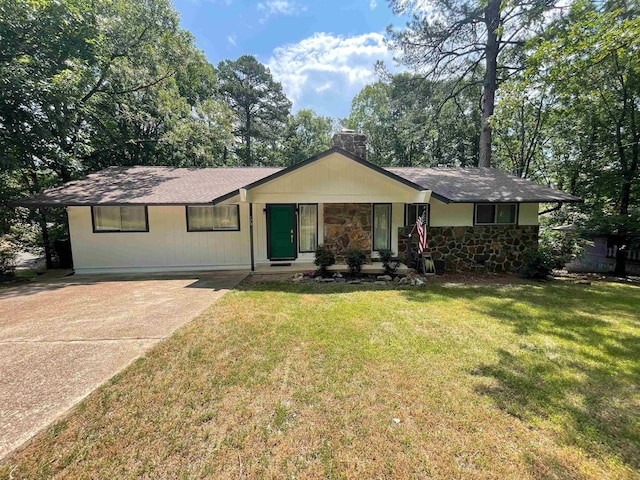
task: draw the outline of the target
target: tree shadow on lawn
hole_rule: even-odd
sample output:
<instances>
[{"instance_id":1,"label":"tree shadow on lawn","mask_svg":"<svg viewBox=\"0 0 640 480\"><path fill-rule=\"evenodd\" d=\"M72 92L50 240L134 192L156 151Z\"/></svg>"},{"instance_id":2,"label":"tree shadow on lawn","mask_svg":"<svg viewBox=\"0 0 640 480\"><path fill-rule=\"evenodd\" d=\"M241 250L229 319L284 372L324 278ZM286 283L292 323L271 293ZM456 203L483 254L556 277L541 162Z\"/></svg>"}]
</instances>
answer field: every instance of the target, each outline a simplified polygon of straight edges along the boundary
<instances>
[{"instance_id":1,"label":"tree shadow on lawn","mask_svg":"<svg viewBox=\"0 0 640 480\"><path fill-rule=\"evenodd\" d=\"M448 287L406 292L407 300L427 303L437 295L469 300L470 310L489 316L510 327L523 339L511 347L497 349L498 361L492 364L480 364L470 372L479 379L476 391L493 399L502 410L527 422L551 425L563 444L576 445L591 455L616 457L634 470L640 469L640 400L637 387L640 382L640 335L640 288L601 283L590 286L559 282L552 282L503 288L473 287Z\"/></svg>"}]
</instances>

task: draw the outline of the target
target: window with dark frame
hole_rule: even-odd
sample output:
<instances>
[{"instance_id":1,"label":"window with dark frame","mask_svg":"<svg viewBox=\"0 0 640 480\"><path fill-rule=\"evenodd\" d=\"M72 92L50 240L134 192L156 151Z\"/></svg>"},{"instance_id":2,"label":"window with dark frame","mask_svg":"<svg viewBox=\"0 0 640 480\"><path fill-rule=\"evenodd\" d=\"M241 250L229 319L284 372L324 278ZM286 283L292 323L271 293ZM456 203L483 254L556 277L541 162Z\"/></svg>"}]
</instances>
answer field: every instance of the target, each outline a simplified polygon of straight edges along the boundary
<instances>
[{"instance_id":1,"label":"window with dark frame","mask_svg":"<svg viewBox=\"0 0 640 480\"><path fill-rule=\"evenodd\" d=\"M485 204L476 204L475 209L475 225L501 225L516 224L518 211L517 204L513 203L490 203Z\"/></svg>"},{"instance_id":2,"label":"window with dark frame","mask_svg":"<svg viewBox=\"0 0 640 480\"><path fill-rule=\"evenodd\" d=\"M318 214L318 204L299 204L298 207L299 229L299 249L300 253L315 252L317 248Z\"/></svg>"},{"instance_id":3,"label":"window with dark frame","mask_svg":"<svg viewBox=\"0 0 640 480\"><path fill-rule=\"evenodd\" d=\"M414 226L417 220L426 208L426 224L429 225L430 221L430 211L429 204L406 204L405 209L405 226Z\"/></svg>"},{"instance_id":4,"label":"window with dark frame","mask_svg":"<svg viewBox=\"0 0 640 480\"><path fill-rule=\"evenodd\" d=\"M373 250L378 251L391 248L391 204L373 204Z\"/></svg>"},{"instance_id":5,"label":"window with dark frame","mask_svg":"<svg viewBox=\"0 0 640 480\"><path fill-rule=\"evenodd\" d=\"M93 231L97 233L116 232L149 232L147 207L143 205L134 205L132 206L93 206L92 211Z\"/></svg>"},{"instance_id":6,"label":"window with dark frame","mask_svg":"<svg viewBox=\"0 0 640 480\"><path fill-rule=\"evenodd\" d=\"M186 207L187 215L187 230L190 232L213 231L240 231L239 214L239 205L215 205L191 206Z\"/></svg>"}]
</instances>

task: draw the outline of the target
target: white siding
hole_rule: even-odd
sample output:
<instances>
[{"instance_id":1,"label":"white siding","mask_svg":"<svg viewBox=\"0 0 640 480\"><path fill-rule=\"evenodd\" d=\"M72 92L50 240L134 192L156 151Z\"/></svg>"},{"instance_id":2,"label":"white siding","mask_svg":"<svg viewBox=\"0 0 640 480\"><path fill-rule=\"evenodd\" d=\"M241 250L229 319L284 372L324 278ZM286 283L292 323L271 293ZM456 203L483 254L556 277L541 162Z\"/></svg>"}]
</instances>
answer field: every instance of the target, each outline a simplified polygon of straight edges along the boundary
<instances>
[{"instance_id":1,"label":"white siding","mask_svg":"<svg viewBox=\"0 0 640 480\"><path fill-rule=\"evenodd\" d=\"M263 185L256 187L248 192L247 201L255 203L409 203L420 203L428 200L428 193L420 192L412 187L403 184L339 154L333 154L319 161L309 164Z\"/></svg>"},{"instance_id":2,"label":"white siding","mask_svg":"<svg viewBox=\"0 0 640 480\"><path fill-rule=\"evenodd\" d=\"M431 197L430 206L431 216L430 221L430 225L435 227L448 226L474 226L474 203L453 203L447 204ZM538 203L523 203L519 205L519 212L518 225L538 225Z\"/></svg>"},{"instance_id":3,"label":"white siding","mask_svg":"<svg viewBox=\"0 0 640 480\"><path fill-rule=\"evenodd\" d=\"M166 271L249 268L250 264L250 255L248 217L248 204L240 204L240 218L241 230L232 232L187 232L185 206L148 206L149 232L125 232L93 233L91 213L91 207L68 207L68 212L74 267L78 273L143 271Z\"/></svg>"},{"instance_id":4,"label":"white siding","mask_svg":"<svg viewBox=\"0 0 640 480\"><path fill-rule=\"evenodd\" d=\"M473 226L474 203L451 203L447 204L433 198L431 198L430 205L430 225L435 227L446 226Z\"/></svg>"},{"instance_id":5,"label":"white siding","mask_svg":"<svg viewBox=\"0 0 640 480\"><path fill-rule=\"evenodd\" d=\"M538 225L539 223L538 215L539 209L539 203L524 203L519 205L519 218L518 225Z\"/></svg>"},{"instance_id":6,"label":"white siding","mask_svg":"<svg viewBox=\"0 0 640 480\"><path fill-rule=\"evenodd\" d=\"M267 239L266 216L266 204L254 203L253 206L254 232L254 243L255 261L259 263L268 261L267 256Z\"/></svg>"}]
</instances>

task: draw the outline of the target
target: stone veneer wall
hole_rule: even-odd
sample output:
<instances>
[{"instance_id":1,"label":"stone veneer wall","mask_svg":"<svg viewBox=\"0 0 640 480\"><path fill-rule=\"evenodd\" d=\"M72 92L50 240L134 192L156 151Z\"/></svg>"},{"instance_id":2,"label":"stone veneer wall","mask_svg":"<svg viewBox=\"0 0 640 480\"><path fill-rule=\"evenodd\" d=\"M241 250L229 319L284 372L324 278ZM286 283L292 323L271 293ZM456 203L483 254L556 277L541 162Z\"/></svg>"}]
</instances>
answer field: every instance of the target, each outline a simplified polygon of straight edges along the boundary
<instances>
[{"instance_id":1,"label":"stone veneer wall","mask_svg":"<svg viewBox=\"0 0 640 480\"><path fill-rule=\"evenodd\" d=\"M372 214L372 208L371 204L356 203L346 204L328 203L324 205L323 223L324 227L324 245L332 250L336 255L339 260L343 260L347 249L351 247L366 251L368 254L371 250Z\"/></svg>"},{"instance_id":2,"label":"stone veneer wall","mask_svg":"<svg viewBox=\"0 0 640 480\"><path fill-rule=\"evenodd\" d=\"M361 158L366 160L367 155L366 144L366 135L348 131L339 132L334 135L331 141L331 147L339 147Z\"/></svg>"},{"instance_id":3,"label":"stone veneer wall","mask_svg":"<svg viewBox=\"0 0 640 480\"><path fill-rule=\"evenodd\" d=\"M514 225L505 225L501 226L443 227L429 227L429 245L433 260L444 260L447 271L485 271L495 272L516 271L522 267L524 259L523 253L528 249L537 248L538 244L538 225L530 225L520 226ZM412 227L400 227L399 232L399 256L406 263L409 243L408 234ZM411 242L417 245L417 234L413 233Z\"/></svg>"}]
</instances>

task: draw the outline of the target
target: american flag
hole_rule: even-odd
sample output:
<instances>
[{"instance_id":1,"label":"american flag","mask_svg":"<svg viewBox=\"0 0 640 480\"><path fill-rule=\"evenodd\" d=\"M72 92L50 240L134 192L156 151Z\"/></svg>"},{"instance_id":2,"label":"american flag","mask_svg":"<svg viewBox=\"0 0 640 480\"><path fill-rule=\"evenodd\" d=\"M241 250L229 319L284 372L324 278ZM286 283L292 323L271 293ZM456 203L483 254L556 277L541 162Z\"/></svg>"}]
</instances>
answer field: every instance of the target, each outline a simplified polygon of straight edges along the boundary
<instances>
[{"instance_id":1,"label":"american flag","mask_svg":"<svg viewBox=\"0 0 640 480\"><path fill-rule=\"evenodd\" d=\"M426 225L427 221L426 216L426 207L416 221L416 229L419 238L418 251L419 254L423 253L428 247L427 231L427 227Z\"/></svg>"}]
</instances>

